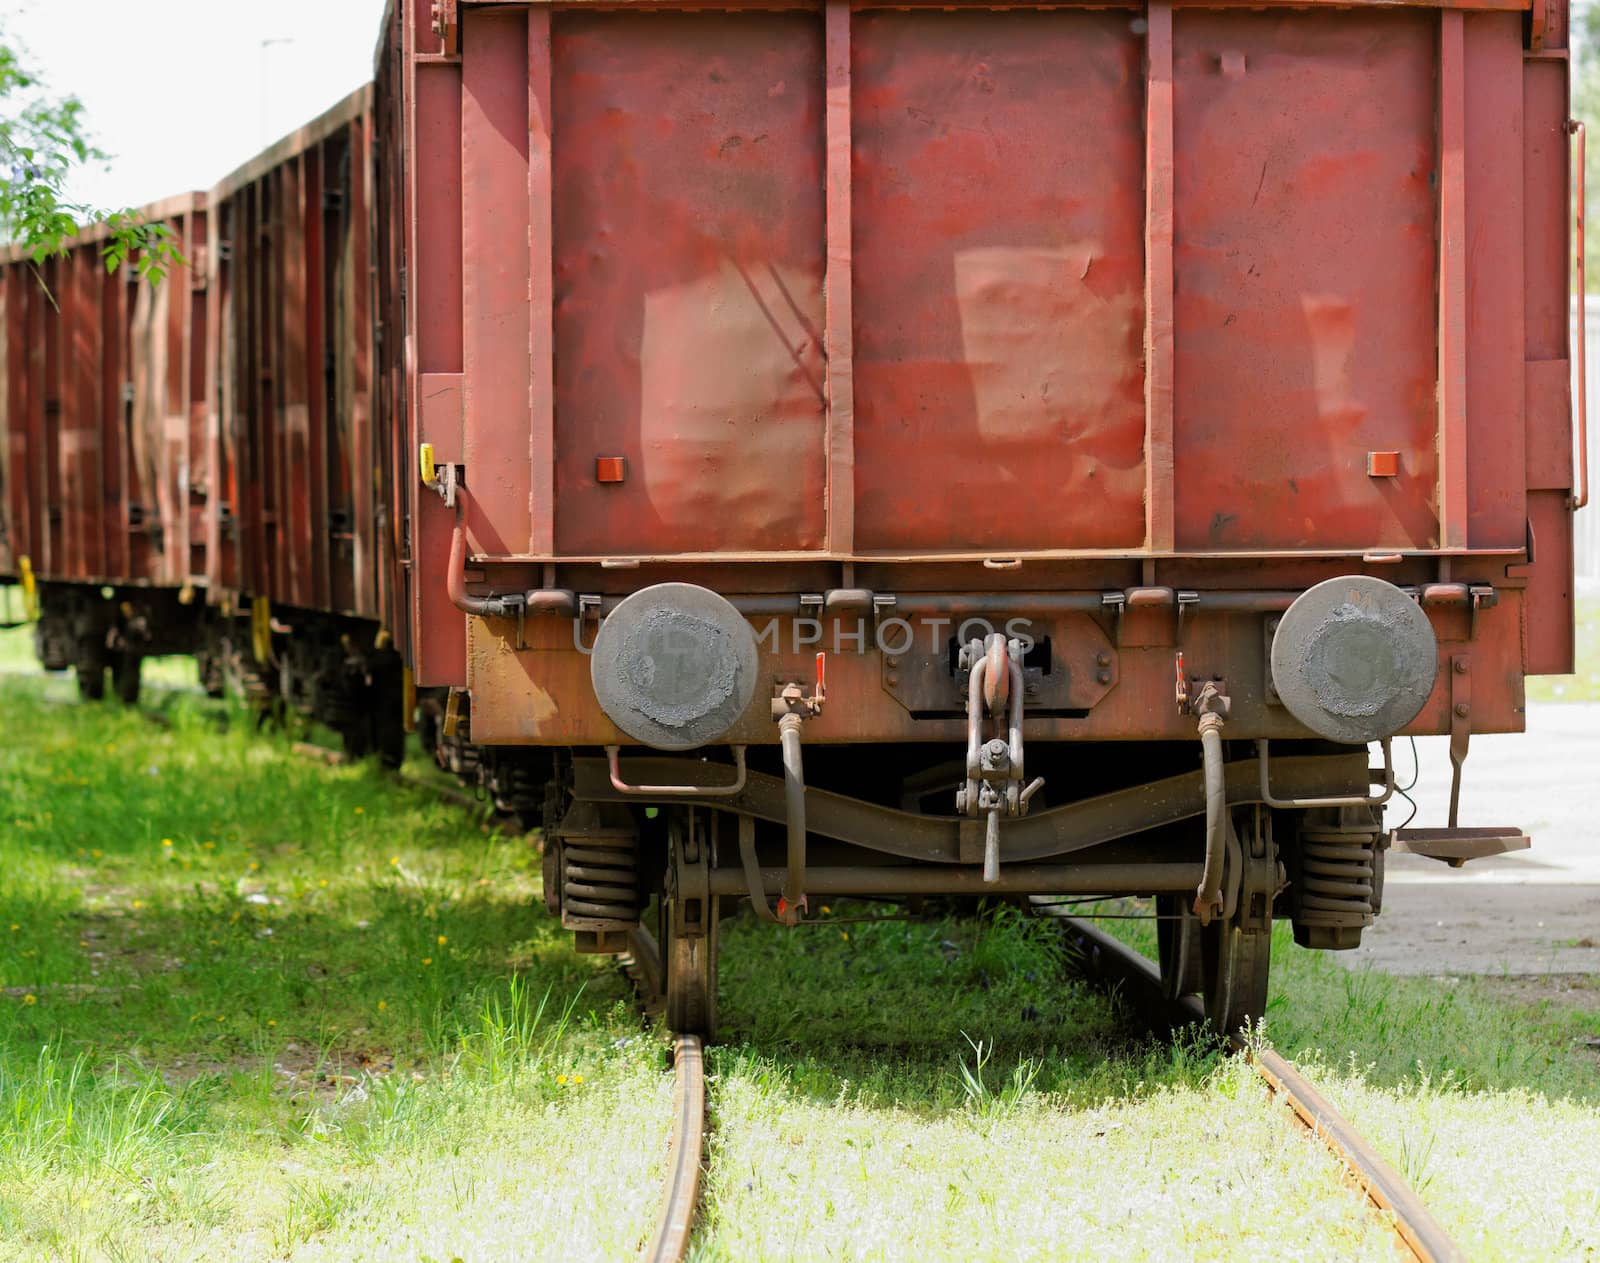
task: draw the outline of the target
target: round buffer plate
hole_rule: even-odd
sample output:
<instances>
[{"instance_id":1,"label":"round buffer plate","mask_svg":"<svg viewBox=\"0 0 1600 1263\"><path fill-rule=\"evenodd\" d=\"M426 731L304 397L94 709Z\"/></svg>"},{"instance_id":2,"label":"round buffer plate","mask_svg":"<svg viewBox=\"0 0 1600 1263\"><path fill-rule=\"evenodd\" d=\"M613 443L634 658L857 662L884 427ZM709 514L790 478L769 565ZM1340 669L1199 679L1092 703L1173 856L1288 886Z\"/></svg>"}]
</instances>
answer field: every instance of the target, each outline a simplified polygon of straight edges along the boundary
<instances>
[{"instance_id":1,"label":"round buffer plate","mask_svg":"<svg viewBox=\"0 0 1600 1263\"><path fill-rule=\"evenodd\" d=\"M600 706L619 728L637 741L661 750L685 750L716 743L729 731L749 707L756 687L758 655L753 628L729 601L709 590L692 584L668 583L646 588L627 597L601 623L591 660L591 680Z\"/></svg>"},{"instance_id":2,"label":"round buffer plate","mask_svg":"<svg viewBox=\"0 0 1600 1263\"><path fill-rule=\"evenodd\" d=\"M1417 716L1431 693L1438 671L1438 648L1433 629L1418 604L1392 583L1366 576L1349 576L1328 580L1309 589L1294 601L1276 628L1271 649L1271 678L1283 704L1306 727L1330 740L1360 745L1392 735Z\"/></svg>"}]
</instances>

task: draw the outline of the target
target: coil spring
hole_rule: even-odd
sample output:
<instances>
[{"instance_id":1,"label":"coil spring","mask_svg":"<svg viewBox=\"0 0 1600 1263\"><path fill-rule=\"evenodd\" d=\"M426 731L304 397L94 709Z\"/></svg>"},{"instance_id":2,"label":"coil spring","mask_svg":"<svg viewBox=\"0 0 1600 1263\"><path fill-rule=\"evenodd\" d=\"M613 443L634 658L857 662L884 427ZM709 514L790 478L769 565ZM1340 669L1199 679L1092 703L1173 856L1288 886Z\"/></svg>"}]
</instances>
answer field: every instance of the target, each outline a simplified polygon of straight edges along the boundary
<instances>
[{"instance_id":1,"label":"coil spring","mask_svg":"<svg viewBox=\"0 0 1600 1263\"><path fill-rule=\"evenodd\" d=\"M492 768L487 778L487 786L496 809L503 813L537 817L542 810L544 800L545 776L539 769L518 763L499 761Z\"/></svg>"},{"instance_id":2,"label":"coil spring","mask_svg":"<svg viewBox=\"0 0 1600 1263\"><path fill-rule=\"evenodd\" d=\"M615 922L621 925L638 924L642 906L640 894L638 843L636 839L616 837L591 837L562 844L562 911L564 916Z\"/></svg>"},{"instance_id":3,"label":"coil spring","mask_svg":"<svg viewBox=\"0 0 1600 1263\"><path fill-rule=\"evenodd\" d=\"M1299 896L1299 920L1308 925L1345 927L1370 925L1375 915L1375 838L1372 834L1313 830L1303 830L1300 835L1301 853L1301 872Z\"/></svg>"}]
</instances>

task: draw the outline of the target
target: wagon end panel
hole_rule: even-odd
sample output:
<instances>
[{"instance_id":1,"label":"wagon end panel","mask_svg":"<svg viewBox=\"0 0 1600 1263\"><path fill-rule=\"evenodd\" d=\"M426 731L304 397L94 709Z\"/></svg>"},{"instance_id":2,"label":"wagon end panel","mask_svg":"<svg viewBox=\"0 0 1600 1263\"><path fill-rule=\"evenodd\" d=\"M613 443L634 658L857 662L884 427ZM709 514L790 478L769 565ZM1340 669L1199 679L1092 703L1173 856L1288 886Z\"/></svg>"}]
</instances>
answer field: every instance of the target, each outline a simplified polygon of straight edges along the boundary
<instances>
[{"instance_id":1,"label":"wagon end panel","mask_svg":"<svg viewBox=\"0 0 1600 1263\"><path fill-rule=\"evenodd\" d=\"M823 30L815 13L597 13L559 12L552 19L549 66L553 185L552 222L556 548L567 555L812 551L824 543L826 396L822 341L824 271ZM547 359L533 366L536 379L550 372Z\"/></svg>"},{"instance_id":2,"label":"wagon end panel","mask_svg":"<svg viewBox=\"0 0 1600 1263\"><path fill-rule=\"evenodd\" d=\"M851 18L855 543L863 551L1139 549L1144 541L1144 42L1130 13L1062 10L866 11Z\"/></svg>"},{"instance_id":3,"label":"wagon end panel","mask_svg":"<svg viewBox=\"0 0 1600 1263\"><path fill-rule=\"evenodd\" d=\"M1439 14L1429 11L1257 12L1183 10L1174 15L1175 153L1175 386L1176 540L1180 550L1201 552L1337 548L1433 549L1440 545L1437 323L1437 127ZM1376 478L1367 471L1368 452L1397 452L1397 473Z\"/></svg>"}]
</instances>

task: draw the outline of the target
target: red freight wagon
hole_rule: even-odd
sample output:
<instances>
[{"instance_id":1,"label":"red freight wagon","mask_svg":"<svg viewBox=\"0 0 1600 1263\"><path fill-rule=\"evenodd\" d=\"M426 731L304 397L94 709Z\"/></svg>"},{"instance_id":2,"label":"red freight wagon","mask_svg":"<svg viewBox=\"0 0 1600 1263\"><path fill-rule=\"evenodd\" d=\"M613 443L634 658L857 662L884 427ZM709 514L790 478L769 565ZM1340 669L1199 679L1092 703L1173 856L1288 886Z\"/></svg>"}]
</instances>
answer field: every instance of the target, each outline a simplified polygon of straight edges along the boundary
<instances>
[{"instance_id":1,"label":"red freight wagon","mask_svg":"<svg viewBox=\"0 0 1600 1263\"><path fill-rule=\"evenodd\" d=\"M382 490L395 480L375 423L372 91L365 87L224 179L211 194L214 319L210 359L216 408L211 457L217 485L208 574L212 596L226 608L236 596L250 599L254 636L228 635L228 656L253 692L281 694L283 701L341 731L353 752L377 746L396 762L404 733L399 702L402 665L387 628L396 555L395 524Z\"/></svg>"},{"instance_id":2,"label":"red freight wagon","mask_svg":"<svg viewBox=\"0 0 1600 1263\"><path fill-rule=\"evenodd\" d=\"M193 588L206 572L207 473L205 362L207 319L205 256L207 200L193 193L144 209L145 221L164 224L194 266L157 285L139 280L132 265L109 273L102 258L106 229L85 230L63 255L38 262L18 247L0 249L0 551L0 571L40 585L39 650L53 669L76 666L84 692L99 697L109 666L124 697L137 695L141 656L193 650L201 620Z\"/></svg>"},{"instance_id":3,"label":"red freight wagon","mask_svg":"<svg viewBox=\"0 0 1600 1263\"><path fill-rule=\"evenodd\" d=\"M621 950L649 891L661 890L671 1019L689 1030L713 1023L718 899L748 894L763 916L794 922L817 894L1156 894L1168 986L1201 992L1226 1026L1262 1011L1273 916L1310 947L1351 947L1378 907L1393 734L1499 732L1523 727L1524 675L1569 670L1572 658L1568 22L1560 0L1384 4L923 5L403 0L380 53L379 117L403 129L403 255L384 299L405 321L387 354L405 382L414 660L419 683L452 690L446 728L482 747L523 748L530 782L550 778L546 895L590 950ZM1455 828L1398 844L1447 857L1523 843Z\"/></svg>"}]
</instances>

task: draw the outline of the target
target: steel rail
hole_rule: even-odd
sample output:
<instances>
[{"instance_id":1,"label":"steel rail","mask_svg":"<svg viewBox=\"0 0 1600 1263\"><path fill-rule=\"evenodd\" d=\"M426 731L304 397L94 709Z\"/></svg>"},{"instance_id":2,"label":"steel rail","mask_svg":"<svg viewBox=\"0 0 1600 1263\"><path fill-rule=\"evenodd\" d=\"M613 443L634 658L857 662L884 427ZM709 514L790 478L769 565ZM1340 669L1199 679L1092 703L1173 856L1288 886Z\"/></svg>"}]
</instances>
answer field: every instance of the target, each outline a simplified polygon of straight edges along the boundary
<instances>
[{"instance_id":1,"label":"steel rail","mask_svg":"<svg viewBox=\"0 0 1600 1263\"><path fill-rule=\"evenodd\" d=\"M705 1090L702 1041L698 1035L679 1034L674 1037L675 1080L672 1135L669 1144L669 1159L660 1218L653 1236L642 1257L650 1263L678 1263L687 1252L699 1190L705 1114Z\"/></svg>"},{"instance_id":2,"label":"steel rail","mask_svg":"<svg viewBox=\"0 0 1600 1263\"><path fill-rule=\"evenodd\" d=\"M674 1088L673 1120L669 1143L669 1157L657 1225L641 1257L649 1263L678 1263L687 1252L698 1197L705 1128L705 1095L703 1045L700 1036L680 1033L673 1036ZM621 967L634 988L644 1015L651 1018L661 1013L665 984L664 964L655 937L640 925L628 932L628 952L620 958Z\"/></svg>"},{"instance_id":3,"label":"steel rail","mask_svg":"<svg viewBox=\"0 0 1600 1263\"><path fill-rule=\"evenodd\" d=\"M1295 1067L1274 1051L1252 1048L1237 1035L1229 1039L1229 1048L1243 1056L1272 1093L1291 1106L1298 1120L1342 1161L1371 1203L1388 1217L1401 1244L1418 1263L1464 1263L1466 1256L1406 1181ZM1120 985L1122 997L1153 1029L1170 1030L1204 1023L1204 1012L1195 996L1173 1002L1164 995L1157 966L1088 922L1035 901L1035 911L1058 920L1083 953L1085 967L1097 980Z\"/></svg>"}]
</instances>

